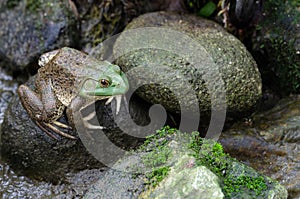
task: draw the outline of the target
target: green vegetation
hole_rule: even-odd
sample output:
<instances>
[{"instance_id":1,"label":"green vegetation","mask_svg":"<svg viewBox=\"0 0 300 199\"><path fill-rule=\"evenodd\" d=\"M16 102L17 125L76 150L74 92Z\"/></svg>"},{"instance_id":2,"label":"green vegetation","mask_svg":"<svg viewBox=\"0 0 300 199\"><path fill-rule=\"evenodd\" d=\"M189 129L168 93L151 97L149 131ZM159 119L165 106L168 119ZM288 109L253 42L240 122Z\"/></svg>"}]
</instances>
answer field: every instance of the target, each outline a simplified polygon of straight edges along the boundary
<instances>
[{"instance_id":1,"label":"green vegetation","mask_svg":"<svg viewBox=\"0 0 300 199\"><path fill-rule=\"evenodd\" d=\"M186 2L187 8L191 10L191 12L197 13L199 16L206 17L206 18L211 16L216 10L217 9L217 5L212 1L210 0L206 1L192 0L187 0Z\"/></svg>"},{"instance_id":2,"label":"green vegetation","mask_svg":"<svg viewBox=\"0 0 300 199\"><path fill-rule=\"evenodd\" d=\"M167 161L171 156L171 151L169 147L167 145L169 142L168 136L170 136L179 130L172 128L168 127L170 126L166 126L162 128L162 129L157 131L156 134L148 136L146 140L142 146L141 145L140 150L145 151L148 153L144 156L142 158L143 163L148 167L150 167L152 171L151 173L146 174L147 180L149 180L145 183L148 184L152 187L154 187L166 176L167 176L170 169L169 166L164 165L168 162Z\"/></svg>"},{"instance_id":3,"label":"green vegetation","mask_svg":"<svg viewBox=\"0 0 300 199\"><path fill-rule=\"evenodd\" d=\"M204 17L208 17L210 16L215 12L217 7L216 4L211 1L207 2L204 6L204 7L201 8L198 14L200 14L198 15Z\"/></svg>"},{"instance_id":4,"label":"green vegetation","mask_svg":"<svg viewBox=\"0 0 300 199\"><path fill-rule=\"evenodd\" d=\"M152 170L146 174L146 184L152 188L153 188L167 176L170 170L170 165L168 164L172 157L172 152L168 144L172 140L179 137L183 138L183 140L188 140L188 149L191 149L191 155L195 157L196 161L196 165L200 166L201 165L206 167L218 176L221 181L221 187L226 198L239 197L243 194L255 198L260 197L264 197L263 192L268 188L266 180L262 175L258 174L253 170L241 164L236 160L225 153L221 144L212 140L204 139L199 136L199 132L194 132L190 134L181 133L176 129L167 126L157 131L155 135L148 136L146 140L139 150L146 153L142 158L143 164Z\"/></svg>"},{"instance_id":5,"label":"green vegetation","mask_svg":"<svg viewBox=\"0 0 300 199\"><path fill-rule=\"evenodd\" d=\"M249 196L250 195L254 197L261 196L262 192L268 188L264 176L252 176L244 172L237 176L232 174L229 172L232 168L232 163L237 161L225 153L221 144L213 141L214 140L207 140L199 137L199 132L193 132L191 140L189 147L195 152L193 155L196 159L196 164L205 166L213 172L222 179L222 189L225 196L227 198L238 195L243 192L247 191Z\"/></svg>"},{"instance_id":6,"label":"green vegetation","mask_svg":"<svg viewBox=\"0 0 300 199\"><path fill-rule=\"evenodd\" d=\"M159 182L161 182L164 178L164 177L168 175L168 173L170 170L170 168L168 167L161 167L153 169L151 173L150 173L145 176L149 179L148 184L150 184L153 188L157 186Z\"/></svg>"},{"instance_id":7,"label":"green vegetation","mask_svg":"<svg viewBox=\"0 0 300 199\"><path fill-rule=\"evenodd\" d=\"M244 191L242 190L247 188L255 193L251 195L257 196L261 195L262 191L266 190L267 188L267 186L265 180L262 176L256 177L244 176L240 176L236 178L233 178L233 176L228 176L228 177L224 179L224 182L223 189L226 194L226 196L231 197L234 193Z\"/></svg>"}]
</instances>

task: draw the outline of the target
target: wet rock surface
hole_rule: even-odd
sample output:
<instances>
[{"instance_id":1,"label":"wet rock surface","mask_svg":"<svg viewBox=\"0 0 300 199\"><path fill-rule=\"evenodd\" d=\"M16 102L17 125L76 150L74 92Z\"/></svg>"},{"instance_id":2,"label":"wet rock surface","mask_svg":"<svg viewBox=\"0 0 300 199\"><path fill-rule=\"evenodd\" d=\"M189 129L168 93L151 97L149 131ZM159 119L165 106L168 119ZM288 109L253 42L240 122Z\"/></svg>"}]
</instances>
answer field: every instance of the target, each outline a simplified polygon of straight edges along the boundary
<instances>
[{"instance_id":1,"label":"wet rock surface","mask_svg":"<svg viewBox=\"0 0 300 199\"><path fill-rule=\"evenodd\" d=\"M254 116L234 125L231 129L223 133L220 140L225 150L235 157L254 168L260 172L274 179L279 181L282 185L286 187L289 193L289 198L300 198L300 172L299 168L300 160L300 142L299 138L300 120L300 101L299 96L294 96L282 100L272 109L259 114L255 114Z\"/></svg>"},{"instance_id":2,"label":"wet rock surface","mask_svg":"<svg viewBox=\"0 0 300 199\"><path fill-rule=\"evenodd\" d=\"M195 101L190 97L191 93L187 86L190 84L198 99L199 107L200 111L206 111L211 109L212 100L216 100L213 105L216 110L221 102L221 97L214 97L212 93L221 93L226 90L226 103L228 112L239 112L249 110L257 101L261 96L261 82L260 75L255 62L250 54L239 40L226 32L222 27L215 23L195 16L161 12L144 14L135 19L127 26L126 30L133 30L132 33L123 32L117 40L114 46L114 54L117 58L116 63L126 72L137 67L142 66L140 72L136 72L129 78L134 85L144 81L152 82L138 89L137 92L142 98L154 104L158 103L163 105L168 110L174 112L179 112L180 108L187 107L185 111L193 112ZM134 28L144 28L151 27L163 28L156 38L152 34L134 33ZM177 38L175 34L169 34L169 39L167 29L182 32L182 38ZM192 45L197 41L204 50L202 52ZM173 49L163 48L165 43L173 45ZM221 83L215 83L222 78L224 82L224 91L222 89ZM198 58L197 62L193 62L193 56ZM188 36L193 40L184 40ZM135 49L142 45L147 47ZM148 37L152 38L147 43ZM169 89L173 88L173 94ZM179 48L184 45L184 49ZM157 85L161 83L162 86Z\"/></svg>"},{"instance_id":3,"label":"wet rock surface","mask_svg":"<svg viewBox=\"0 0 300 199\"><path fill-rule=\"evenodd\" d=\"M12 70L22 70L36 59L41 54L50 50L64 46L70 46L74 45L75 38L77 38L76 23L75 17L70 8L67 1L55 1L50 3L46 1L14 1L4 0L0 9L1 30L0 31L0 58L5 64L3 66Z\"/></svg>"},{"instance_id":4,"label":"wet rock surface","mask_svg":"<svg viewBox=\"0 0 300 199\"><path fill-rule=\"evenodd\" d=\"M60 198L69 199L77 199L82 198L92 184L96 182L103 171L104 170L91 169L93 170L87 170L75 173L68 173L63 183L57 184L52 184L52 183L29 178L20 174L15 173L6 163L0 161L0 170L1 174L0 181L0 191L2 199L19 198L31 198L42 199L47 198L62 199Z\"/></svg>"}]
</instances>

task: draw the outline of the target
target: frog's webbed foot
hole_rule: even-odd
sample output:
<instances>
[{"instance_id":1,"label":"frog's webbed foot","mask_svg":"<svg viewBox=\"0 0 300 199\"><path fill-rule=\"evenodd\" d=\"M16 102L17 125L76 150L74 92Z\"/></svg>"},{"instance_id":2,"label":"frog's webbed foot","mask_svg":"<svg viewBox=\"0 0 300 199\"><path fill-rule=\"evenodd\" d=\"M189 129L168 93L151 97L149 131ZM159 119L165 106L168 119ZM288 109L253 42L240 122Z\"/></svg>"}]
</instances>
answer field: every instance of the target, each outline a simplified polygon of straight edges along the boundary
<instances>
[{"instance_id":1,"label":"frog's webbed foot","mask_svg":"<svg viewBox=\"0 0 300 199\"><path fill-rule=\"evenodd\" d=\"M39 127L41 129L45 132L46 132L46 134L55 139L59 139L51 132L52 131L55 133L67 138L72 139L77 139L77 138L62 131L50 123L44 122L40 122L36 121L36 123ZM56 121L55 121L52 123L59 127L67 129L72 129L71 127L64 124L60 122ZM50 131L49 131L50 128L51 131Z\"/></svg>"}]
</instances>

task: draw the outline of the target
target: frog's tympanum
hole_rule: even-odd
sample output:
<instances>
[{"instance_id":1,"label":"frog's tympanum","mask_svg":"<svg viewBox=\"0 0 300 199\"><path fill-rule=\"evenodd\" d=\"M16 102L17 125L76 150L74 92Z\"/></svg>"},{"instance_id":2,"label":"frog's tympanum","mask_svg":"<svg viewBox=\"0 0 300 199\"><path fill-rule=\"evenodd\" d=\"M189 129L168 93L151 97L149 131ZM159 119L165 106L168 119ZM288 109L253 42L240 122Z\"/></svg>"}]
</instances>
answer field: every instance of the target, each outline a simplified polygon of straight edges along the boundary
<instances>
[{"instance_id":1,"label":"frog's tympanum","mask_svg":"<svg viewBox=\"0 0 300 199\"><path fill-rule=\"evenodd\" d=\"M88 101L92 101L106 99L110 102L115 96L119 105L121 99L120 96L128 91L128 81L124 73L117 66L105 61L100 61L82 52L65 46L64 48L46 53L40 57L39 64L41 67L38 71L35 82L35 92L25 85L21 85L18 89L18 94L23 105L34 122L45 132L52 137L56 138L53 132L69 138L74 139L75 137L64 132L59 128L66 129L74 128L74 122L72 113L79 110L86 105ZM65 109L69 124L68 126L56 120L62 116Z\"/></svg>"}]
</instances>

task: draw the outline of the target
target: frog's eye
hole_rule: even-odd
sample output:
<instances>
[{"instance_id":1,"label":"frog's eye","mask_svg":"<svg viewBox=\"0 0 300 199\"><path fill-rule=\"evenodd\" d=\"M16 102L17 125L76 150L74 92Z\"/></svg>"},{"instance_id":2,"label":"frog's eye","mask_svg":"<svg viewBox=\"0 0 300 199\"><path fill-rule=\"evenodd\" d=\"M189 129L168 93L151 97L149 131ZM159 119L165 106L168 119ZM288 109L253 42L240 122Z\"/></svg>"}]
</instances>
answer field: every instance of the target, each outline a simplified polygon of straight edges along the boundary
<instances>
[{"instance_id":1,"label":"frog's eye","mask_svg":"<svg viewBox=\"0 0 300 199\"><path fill-rule=\"evenodd\" d=\"M100 87L105 88L107 88L110 84L109 80L105 79L101 79L100 82Z\"/></svg>"}]
</instances>

